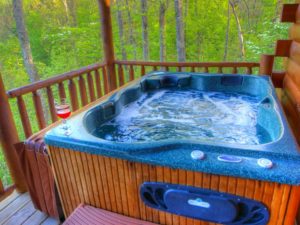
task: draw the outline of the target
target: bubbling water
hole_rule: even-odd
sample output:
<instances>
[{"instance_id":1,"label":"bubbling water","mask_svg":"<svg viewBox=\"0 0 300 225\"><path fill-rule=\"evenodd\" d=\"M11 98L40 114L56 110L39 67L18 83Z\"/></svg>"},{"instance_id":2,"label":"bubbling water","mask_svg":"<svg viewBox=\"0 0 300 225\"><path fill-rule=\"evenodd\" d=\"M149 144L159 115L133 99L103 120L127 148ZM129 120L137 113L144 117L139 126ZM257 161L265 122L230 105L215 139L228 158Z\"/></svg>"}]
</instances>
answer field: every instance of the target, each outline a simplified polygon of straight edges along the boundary
<instances>
[{"instance_id":1,"label":"bubbling water","mask_svg":"<svg viewBox=\"0 0 300 225\"><path fill-rule=\"evenodd\" d=\"M120 114L110 121L105 123L95 130L93 134L101 138L109 141L124 142L146 142L166 140L188 140L222 142L256 145L261 143L262 136L268 135L267 132L257 125L257 114L259 102L257 98L250 96L231 93L211 92L206 92L188 89L168 89L145 93L136 101L125 106Z\"/></svg>"}]
</instances>

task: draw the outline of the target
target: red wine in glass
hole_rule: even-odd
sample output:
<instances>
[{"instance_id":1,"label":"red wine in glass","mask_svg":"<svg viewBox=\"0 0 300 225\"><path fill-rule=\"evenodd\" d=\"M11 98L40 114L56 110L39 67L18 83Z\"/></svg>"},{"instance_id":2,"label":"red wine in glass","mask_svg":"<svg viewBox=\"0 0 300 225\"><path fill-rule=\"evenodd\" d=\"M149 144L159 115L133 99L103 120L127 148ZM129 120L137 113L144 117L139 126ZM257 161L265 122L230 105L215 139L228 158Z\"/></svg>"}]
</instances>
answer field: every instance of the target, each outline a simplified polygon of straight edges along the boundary
<instances>
[{"instance_id":1,"label":"red wine in glass","mask_svg":"<svg viewBox=\"0 0 300 225\"><path fill-rule=\"evenodd\" d=\"M68 136L71 134L70 126L67 123L67 119L71 114L70 105L65 101L67 100L63 99L60 104L58 104L56 103L55 107L57 116L61 118L62 120L62 124L61 129L63 129L64 134Z\"/></svg>"},{"instance_id":2,"label":"red wine in glass","mask_svg":"<svg viewBox=\"0 0 300 225\"><path fill-rule=\"evenodd\" d=\"M57 116L63 119L67 119L71 114L70 108L69 106L61 105L60 106L56 108L57 112Z\"/></svg>"}]
</instances>

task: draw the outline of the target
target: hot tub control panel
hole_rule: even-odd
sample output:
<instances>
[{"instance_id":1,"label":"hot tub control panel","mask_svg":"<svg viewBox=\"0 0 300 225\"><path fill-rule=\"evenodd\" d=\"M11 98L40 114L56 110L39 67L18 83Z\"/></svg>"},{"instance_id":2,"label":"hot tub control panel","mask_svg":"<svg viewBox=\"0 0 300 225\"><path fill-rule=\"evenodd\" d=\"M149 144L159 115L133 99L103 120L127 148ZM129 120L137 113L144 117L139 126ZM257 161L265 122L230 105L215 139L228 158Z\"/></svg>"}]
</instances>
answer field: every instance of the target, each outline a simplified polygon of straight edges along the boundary
<instances>
[{"instance_id":1,"label":"hot tub control panel","mask_svg":"<svg viewBox=\"0 0 300 225\"><path fill-rule=\"evenodd\" d=\"M270 160L265 158L261 158L257 160L257 164L261 167L269 169L273 167L273 162Z\"/></svg>"},{"instance_id":2,"label":"hot tub control panel","mask_svg":"<svg viewBox=\"0 0 300 225\"><path fill-rule=\"evenodd\" d=\"M272 161L270 159L264 158L254 159L256 158L249 158L231 155L222 154L217 156L216 159L221 162L232 163L246 163L255 162L255 165L259 166L259 167L267 169L271 169L274 165ZM203 151L197 150L193 150L190 155L193 160L204 160L206 155Z\"/></svg>"},{"instance_id":3,"label":"hot tub control panel","mask_svg":"<svg viewBox=\"0 0 300 225\"><path fill-rule=\"evenodd\" d=\"M242 158L237 156L227 155L221 155L216 158L220 161L234 163L238 163L242 162Z\"/></svg>"},{"instance_id":4,"label":"hot tub control panel","mask_svg":"<svg viewBox=\"0 0 300 225\"><path fill-rule=\"evenodd\" d=\"M191 155L192 159L197 160L202 160L206 157L205 156L204 152L203 152L199 150L195 150L191 152Z\"/></svg>"}]
</instances>

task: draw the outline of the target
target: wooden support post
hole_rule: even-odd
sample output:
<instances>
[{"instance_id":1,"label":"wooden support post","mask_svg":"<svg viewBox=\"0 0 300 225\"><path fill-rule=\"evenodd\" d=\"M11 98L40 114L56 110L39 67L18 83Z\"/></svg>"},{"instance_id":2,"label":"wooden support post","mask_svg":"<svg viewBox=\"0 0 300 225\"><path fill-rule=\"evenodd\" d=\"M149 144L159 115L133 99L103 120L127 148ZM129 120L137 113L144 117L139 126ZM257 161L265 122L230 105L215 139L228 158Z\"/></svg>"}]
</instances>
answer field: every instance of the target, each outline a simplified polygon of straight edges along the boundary
<instances>
[{"instance_id":1,"label":"wooden support post","mask_svg":"<svg viewBox=\"0 0 300 225\"><path fill-rule=\"evenodd\" d=\"M288 57L290 56L290 49L293 41L291 40L277 40L275 50L275 56Z\"/></svg>"},{"instance_id":2,"label":"wooden support post","mask_svg":"<svg viewBox=\"0 0 300 225\"><path fill-rule=\"evenodd\" d=\"M270 76L272 75L274 59L274 55L262 55L261 58L260 63L259 74L266 75L270 75Z\"/></svg>"},{"instance_id":3,"label":"wooden support post","mask_svg":"<svg viewBox=\"0 0 300 225\"><path fill-rule=\"evenodd\" d=\"M107 65L107 69L109 80L110 87L110 91L111 91L117 88L116 75L116 73L114 63L115 60L114 55L113 37L112 30L111 16L110 7L110 0L98 0L101 19L102 36L105 61Z\"/></svg>"},{"instance_id":4,"label":"wooden support post","mask_svg":"<svg viewBox=\"0 0 300 225\"><path fill-rule=\"evenodd\" d=\"M281 16L281 22L288 22L293 23L297 21L299 16L298 13L299 13L298 9L299 7L299 3L295 3L297 4L283 4L283 6Z\"/></svg>"},{"instance_id":5,"label":"wooden support post","mask_svg":"<svg viewBox=\"0 0 300 225\"><path fill-rule=\"evenodd\" d=\"M27 189L23 173L21 169L19 161L14 145L19 142L19 139L16 127L13 118L8 99L2 78L0 73L0 140L4 155L13 181L16 187L17 191L21 192L25 192Z\"/></svg>"}]
</instances>

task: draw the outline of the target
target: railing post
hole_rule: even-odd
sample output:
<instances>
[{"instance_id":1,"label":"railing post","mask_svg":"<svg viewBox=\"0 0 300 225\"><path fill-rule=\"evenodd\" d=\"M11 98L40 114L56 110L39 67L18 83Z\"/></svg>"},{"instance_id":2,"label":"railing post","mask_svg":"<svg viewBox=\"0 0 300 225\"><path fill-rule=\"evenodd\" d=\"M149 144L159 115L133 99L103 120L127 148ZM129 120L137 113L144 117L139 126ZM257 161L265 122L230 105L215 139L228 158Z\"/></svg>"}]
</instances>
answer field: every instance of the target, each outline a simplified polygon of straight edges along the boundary
<instances>
[{"instance_id":1,"label":"railing post","mask_svg":"<svg viewBox=\"0 0 300 225\"><path fill-rule=\"evenodd\" d=\"M98 0L100 13L101 20L102 36L103 45L105 61L107 65L107 69L109 80L110 86L110 90L112 90L116 89L117 85L116 78L116 73L114 63L115 60L114 55L113 37L112 30L111 16L110 7L110 0Z\"/></svg>"},{"instance_id":2,"label":"railing post","mask_svg":"<svg viewBox=\"0 0 300 225\"><path fill-rule=\"evenodd\" d=\"M274 59L274 55L262 55L261 58L260 63L259 74L266 75L270 75L270 76L272 75Z\"/></svg>"},{"instance_id":3,"label":"railing post","mask_svg":"<svg viewBox=\"0 0 300 225\"><path fill-rule=\"evenodd\" d=\"M17 154L15 150L14 144L18 143L19 139L16 127L14 122L13 117L4 85L1 74L0 75L0 140L4 155L11 175L13 181L16 187L17 191L21 192L25 192L27 189L23 173L21 169Z\"/></svg>"}]
</instances>

